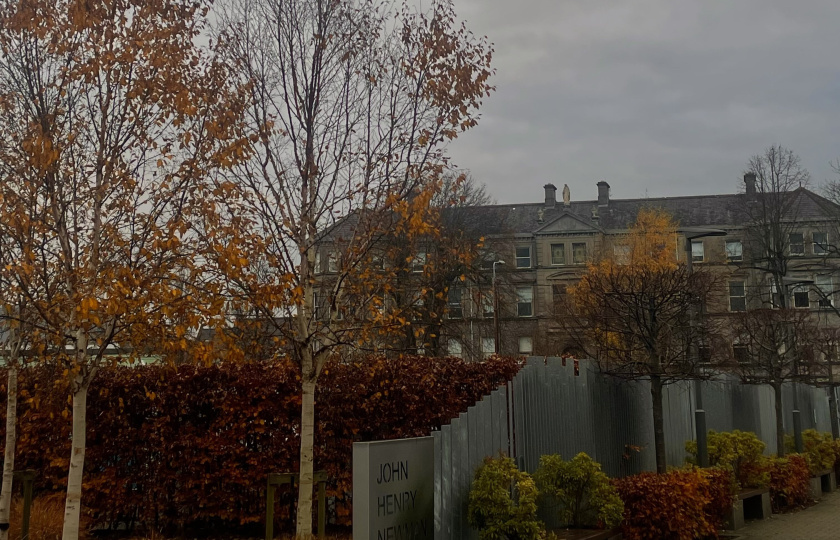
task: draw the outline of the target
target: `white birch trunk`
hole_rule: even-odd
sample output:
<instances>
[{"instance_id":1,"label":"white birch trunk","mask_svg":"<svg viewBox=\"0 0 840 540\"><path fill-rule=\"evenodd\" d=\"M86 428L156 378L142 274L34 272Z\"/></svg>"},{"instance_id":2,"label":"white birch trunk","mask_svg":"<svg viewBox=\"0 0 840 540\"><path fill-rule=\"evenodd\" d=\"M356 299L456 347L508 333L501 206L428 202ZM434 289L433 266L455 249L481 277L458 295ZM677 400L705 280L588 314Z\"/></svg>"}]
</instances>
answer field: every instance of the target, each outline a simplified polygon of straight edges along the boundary
<instances>
[{"instance_id":1,"label":"white birch trunk","mask_svg":"<svg viewBox=\"0 0 840 540\"><path fill-rule=\"evenodd\" d=\"M296 533L300 539L306 539L312 537L312 509L313 497L314 443L315 395L316 381L305 378L302 384L301 438L300 445L299 491L298 500Z\"/></svg>"},{"instance_id":2,"label":"white birch trunk","mask_svg":"<svg viewBox=\"0 0 840 540\"><path fill-rule=\"evenodd\" d=\"M6 439L2 486L0 490L0 540L7 540L9 535L9 527L12 493L16 438L17 398L17 390L18 386L17 377L17 368L10 364L8 371L7 409L6 424Z\"/></svg>"},{"instance_id":3,"label":"white birch trunk","mask_svg":"<svg viewBox=\"0 0 840 540\"><path fill-rule=\"evenodd\" d=\"M69 469L62 540L78 540L79 535L83 471L86 443L86 404L89 381L79 381L73 396L72 429L72 444Z\"/></svg>"}]
</instances>

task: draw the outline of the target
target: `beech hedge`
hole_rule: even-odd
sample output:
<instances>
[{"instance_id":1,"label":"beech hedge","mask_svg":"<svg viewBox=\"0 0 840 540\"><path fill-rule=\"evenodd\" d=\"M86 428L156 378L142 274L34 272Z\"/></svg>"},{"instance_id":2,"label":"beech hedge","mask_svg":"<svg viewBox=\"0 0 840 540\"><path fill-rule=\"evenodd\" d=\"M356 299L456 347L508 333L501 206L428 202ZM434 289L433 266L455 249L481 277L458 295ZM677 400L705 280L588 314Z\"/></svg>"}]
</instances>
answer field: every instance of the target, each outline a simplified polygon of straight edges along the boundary
<instances>
[{"instance_id":1,"label":"beech hedge","mask_svg":"<svg viewBox=\"0 0 840 540\"><path fill-rule=\"evenodd\" d=\"M300 410L300 375L288 360L270 363L226 364L197 367L138 366L103 369L95 377L88 397L88 421L83 506L93 524L142 523L156 528L231 525L262 522L265 510L265 488L267 473L298 470ZM322 374L317 391L315 469L328 472L327 497L334 497L331 520L348 525L352 513L350 505L352 442L428 435L516 374L522 364L515 358L495 358L476 364L452 358L405 357L396 359L372 357L363 362L329 364ZM53 367L45 365L21 371L16 469L36 469L36 489L51 492L65 489L70 445L70 400L66 378ZM5 371L0 369L0 396L5 404ZM5 407L0 407L0 436L5 437Z\"/></svg>"}]
</instances>

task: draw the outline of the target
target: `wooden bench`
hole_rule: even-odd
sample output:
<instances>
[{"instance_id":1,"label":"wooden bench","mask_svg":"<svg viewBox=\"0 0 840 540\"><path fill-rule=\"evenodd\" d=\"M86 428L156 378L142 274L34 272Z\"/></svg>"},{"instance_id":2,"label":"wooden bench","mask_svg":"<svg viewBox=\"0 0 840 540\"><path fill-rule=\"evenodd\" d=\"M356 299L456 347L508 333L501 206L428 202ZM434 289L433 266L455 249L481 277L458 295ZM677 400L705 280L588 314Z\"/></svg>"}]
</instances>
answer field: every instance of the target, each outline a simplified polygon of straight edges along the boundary
<instances>
[{"instance_id":1,"label":"wooden bench","mask_svg":"<svg viewBox=\"0 0 840 540\"><path fill-rule=\"evenodd\" d=\"M743 490L738 493L737 498L727 518L725 526L726 530L737 530L745 525L746 520L762 519L766 519L770 517L772 511L769 490L765 488Z\"/></svg>"},{"instance_id":2,"label":"wooden bench","mask_svg":"<svg viewBox=\"0 0 840 540\"><path fill-rule=\"evenodd\" d=\"M816 500L820 499L823 493L829 493L835 491L837 488L836 475L835 470L828 469L819 472L810 478L810 494L812 498Z\"/></svg>"}]
</instances>

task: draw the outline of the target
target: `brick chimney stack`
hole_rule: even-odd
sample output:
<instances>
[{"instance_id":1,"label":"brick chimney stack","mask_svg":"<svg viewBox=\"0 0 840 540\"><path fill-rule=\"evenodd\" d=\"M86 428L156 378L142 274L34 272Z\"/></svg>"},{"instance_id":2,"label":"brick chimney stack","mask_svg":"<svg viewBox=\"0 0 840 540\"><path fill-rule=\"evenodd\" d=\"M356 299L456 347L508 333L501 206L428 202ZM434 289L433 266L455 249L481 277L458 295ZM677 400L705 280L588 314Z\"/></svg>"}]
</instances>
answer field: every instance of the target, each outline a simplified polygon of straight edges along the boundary
<instances>
[{"instance_id":1,"label":"brick chimney stack","mask_svg":"<svg viewBox=\"0 0 840 540\"><path fill-rule=\"evenodd\" d=\"M597 183L598 191L598 207L605 207L609 205L610 185L605 181L601 181Z\"/></svg>"},{"instance_id":2,"label":"brick chimney stack","mask_svg":"<svg viewBox=\"0 0 840 540\"><path fill-rule=\"evenodd\" d=\"M756 174L753 172L748 172L744 174L745 190L746 195L750 199L755 199L756 195Z\"/></svg>"},{"instance_id":3,"label":"brick chimney stack","mask_svg":"<svg viewBox=\"0 0 840 540\"><path fill-rule=\"evenodd\" d=\"M556 205L556 188L553 184L549 183L544 186L545 192L545 204L546 208L554 208Z\"/></svg>"}]
</instances>

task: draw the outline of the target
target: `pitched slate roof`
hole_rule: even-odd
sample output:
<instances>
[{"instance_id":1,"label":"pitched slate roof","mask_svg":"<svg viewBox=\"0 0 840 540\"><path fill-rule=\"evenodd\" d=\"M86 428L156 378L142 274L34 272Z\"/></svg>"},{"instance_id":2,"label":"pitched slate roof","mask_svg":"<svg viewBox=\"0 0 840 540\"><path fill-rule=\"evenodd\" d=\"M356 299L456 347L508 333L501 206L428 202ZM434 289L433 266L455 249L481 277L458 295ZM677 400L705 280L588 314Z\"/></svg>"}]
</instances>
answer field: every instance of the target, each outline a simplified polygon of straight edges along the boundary
<instances>
[{"instance_id":1,"label":"pitched slate roof","mask_svg":"<svg viewBox=\"0 0 840 540\"><path fill-rule=\"evenodd\" d=\"M746 202L744 193L715 195L632 199L610 199L608 205L599 207L597 201L572 201L567 208L559 200L553 208L547 208L543 202L535 203L485 206L458 210L474 212L492 226L485 234L533 233L567 211L604 229L626 229L634 222L641 208L654 208L663 209L673 216L680 226L692 227L715 226L720 227L745 225L749 220L745 207ZM796 216L790 216L798 221L836 220L840 215L840 206L804 188L800 188L790 193L798 199L792 206L796 209ZM593 208L597 209L598 221L592 221Z\"/></svg>"},{"instance_id":2,"label":"pitched slate roof","mask_svg":"<svg viewBox=\"0 0 840 540\"><path fill-rule=\"evenodd\" d=\"M746 210L746 194L722 194L714 195L629 199L610 199L607 206L598 206L597 200L571 201L568 207L558 200L553 209L546 206L544 202L519 204L508 204L451 208L444 211L459 213L457 221L470 224L480 229L485 236L534 233L565 213L573 214L583 221L592 223L594 227L609 230L621 230L629 228L642 208L655 208L664 210L673 216L681 227L715 227L722 228L743 226L750 221ZM788 218L800 221L840 220L840 206L805 188L799 188L789 193L798 200L790 206L795 209L795 215ZM349 237L358 222L358 216L350 215L323 231L321 238L325 240L342 236ZM597 209L598 221L592 219L593 209Z\"/></svg>"}]
</instances>

